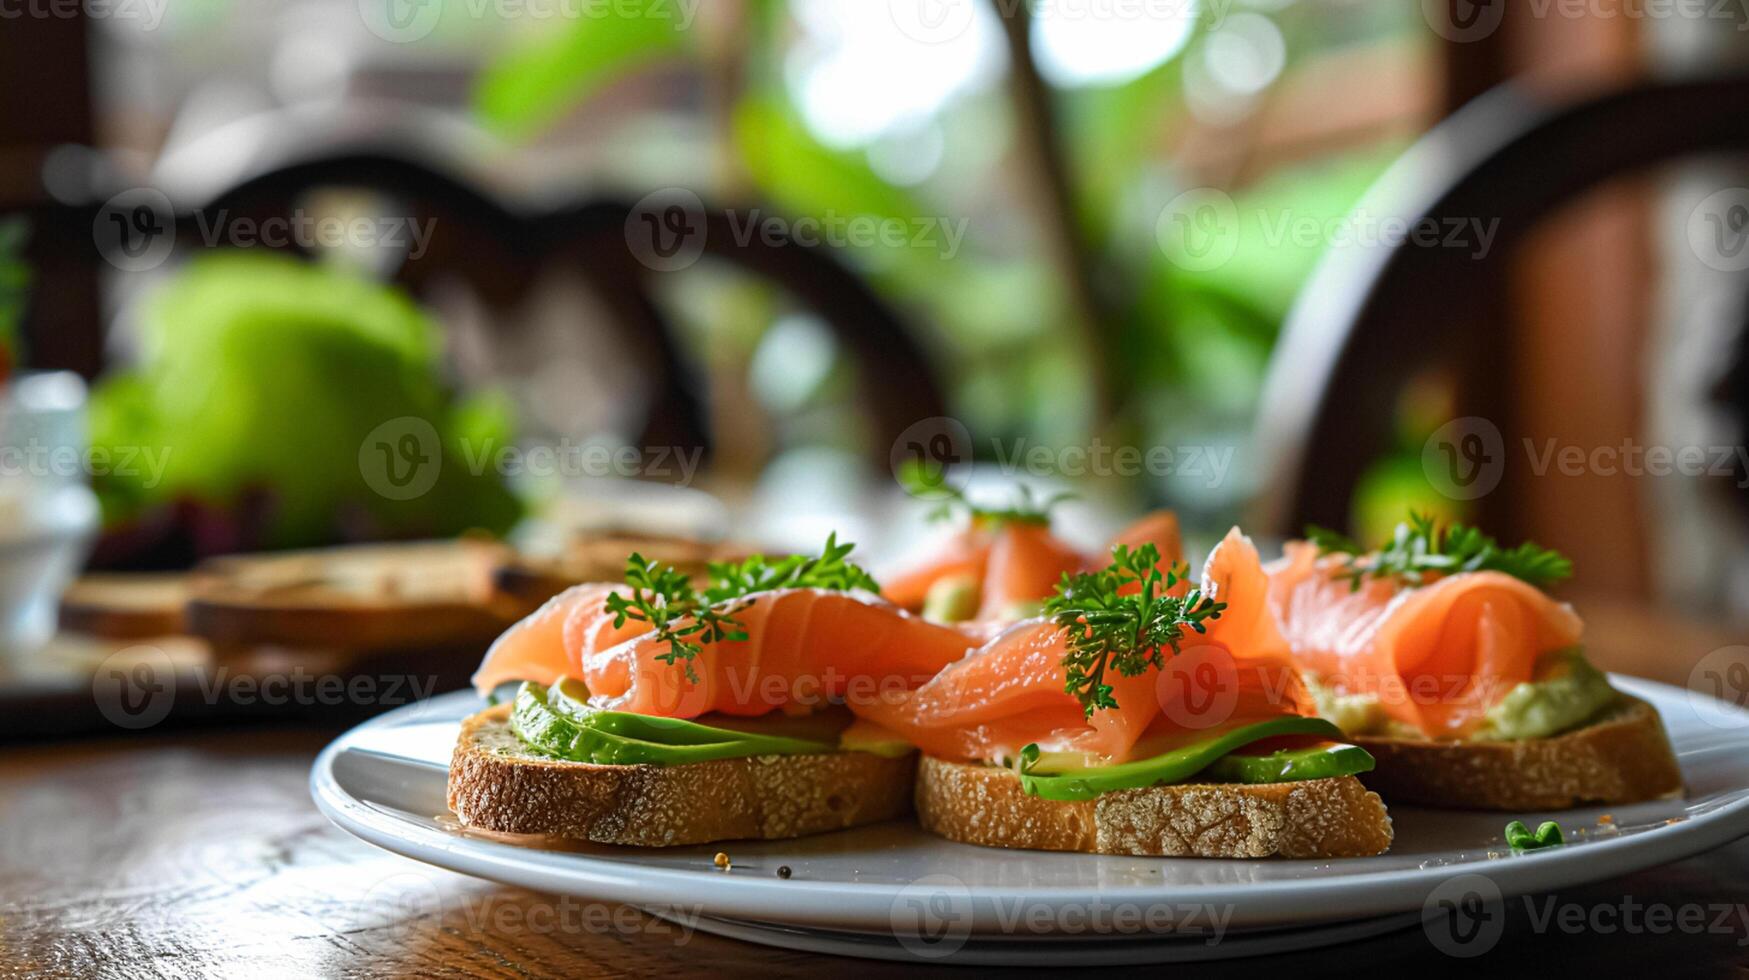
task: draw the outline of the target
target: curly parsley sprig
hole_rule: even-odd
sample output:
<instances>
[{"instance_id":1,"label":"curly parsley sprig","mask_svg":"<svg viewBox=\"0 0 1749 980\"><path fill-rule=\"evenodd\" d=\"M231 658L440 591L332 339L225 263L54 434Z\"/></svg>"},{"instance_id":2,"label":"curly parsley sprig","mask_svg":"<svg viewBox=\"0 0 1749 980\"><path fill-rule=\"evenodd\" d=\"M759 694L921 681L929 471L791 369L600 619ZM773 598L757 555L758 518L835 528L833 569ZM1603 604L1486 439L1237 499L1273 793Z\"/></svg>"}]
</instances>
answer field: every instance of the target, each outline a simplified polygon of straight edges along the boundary
<instances>
[{"instance_id":1,"label":"curly parsley sprig","mask_svg":"<svg viewBox=\"0 0 1749 980\"><path fill-rule=\"evenodd\" d=\"M1040 499L1026 484L1017 484L1014 501L1008 507L989 507L973 503L960 488L950 485L946 478L946 470L940 463L920 459L911 459L902 464L898 472L899 482L909 495L923 499L937 499L941 502L929 513L930 520L945 520L963 511L975 523L990 525L1017 523L1048 525L1051 519L1050 512L1057 505L1076 496L1069 492L1060 492Z\"/></svg>"},{"instance_id":2,"label":"curly parsley sprig","mask_svg":"<svg viewBox=\"0 0 1749 980\"><path fill-rule=\"evenodd\" d=\"M712 584L705 592L705 600L714 603L745 596L753 593L788 588L814 588L844 591L859 589L879 593L880 586L865 570L847 560L856 545L847 542L839 545L835 533L829 535L819 557L791 556L772 562L762 555L754 555L739 563L709 563Z\"/></svg>"},{"instance_id":3,"label":"curly parsley sprig","mask_svg":"<svg viewBox=\"0 0 1749 980\"><path fill-rule=\"evenodd\" d=\"M1065 691L1077 698L1089 718L1096 710L1116 708L1107 672L1127 677L1164 664L1165 649L1176 655L1187 631L1206 633L1206 621L1219 618L1227 604L1214 601L1195 589L1180 597L1168 593L1188 576L1188 566L1181 564L1160 568L1161 556L1152 544L1133 549L1120 544L1112 550L1113 563L1097 572L1063 576L1055 595L1045 601L1045 612L1067 636ZM1126 592L1129 586L1139 584L1139 590Z\"/></svg>"},{"instance_id":4,"label":"curly parsley sprig","mask_svg":"<svg viewBox=\"0 0 1749 980\"><path fill-rule=\"evenodd\" d=\"M615 628L623 627L629 618L650 623L657 639L668 644L669 649L657 658L670 665L682 663L688 681L697 684L699 679L692 662L701 651L703 643L747 639L747 633L733 617L746 603L728 603L719 608L698 594L689 577L676 569L645 558L635 551L627 560L625 579L630 594L611 593L605 601L605 610L613 615Z\"/></svg>"},{"instance_id":5,"label":"curly parsley sprig","mask_svg":"<svg viewBox=\"0 0 1749 980\"><path fill-rule=\"evenodd\" d=\"M838 544L835 533L829 535L820 557L792 556L773 561L756 554L739 563L709 563L710 584L701 594L687 574L634 553L628 559L624 578L630 594L611 593L605 601L606 611L614 616L614 628L622 628L628 619L650 623L658 640L668 644L668 650L657 657L664 663L683 665L689 683L700 681L692 663L706 643L747 640L744 625L733 617L750 603L753 594L784 588L861 589L879 593L878 583L862 568L846 560L855 547L850 543Z\"/></svg>"},{"instance_id":6,"label":"curly parsley sprig","mask_svg":"<svg viewBox=\"0 0 1749 980\"><path fill-rule=\"evenodd\" d=\"M1495 539L1470 526L1454 523L1442 528L1432 516L1411 511L1408 521L1398 525L1388 546L1368 553L1349 537L1319 526L1307 526L1306 535L1322 555L1343 555L1340 575L1357 591L1365 578L1395 578L1412 585L1426 584L1430 575L1489 570L1503 573L1544 589L1573 575L1573 562L1559 552L1527 542L1514 548L1502 548Z\"/></svg>"}]
</instances>

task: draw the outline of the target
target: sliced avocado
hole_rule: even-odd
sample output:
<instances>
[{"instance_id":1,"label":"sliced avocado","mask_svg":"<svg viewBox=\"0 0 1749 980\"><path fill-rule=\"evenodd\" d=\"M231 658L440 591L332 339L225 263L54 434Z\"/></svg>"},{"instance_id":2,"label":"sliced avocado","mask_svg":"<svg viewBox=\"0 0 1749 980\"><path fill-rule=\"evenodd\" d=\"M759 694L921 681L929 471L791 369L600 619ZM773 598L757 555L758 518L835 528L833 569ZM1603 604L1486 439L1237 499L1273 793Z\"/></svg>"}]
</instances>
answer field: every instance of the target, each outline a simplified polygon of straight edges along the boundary
<instances>
[{"instance_id":1,"label":"sliced avocado","mask_svg":"<svg viewBox=\"0 0 1749 980\"><path fill-rule=\"evenodd\" d=\"M896 734L871 722L860 720L842 732L839 738L839 747L844 750L862 752L888 758L899 758L917 751L915 747Z\"/></svg>"},{"instance_id":2,"label":"sliced avocado","mask_svg":"<svg viewBox=\"0 0 1749 980\"><path fill-rule=\"evenodd\" d=\"M1237 728L1209 739L1144 760L1053 775L1036 775L1023 771L1020 777L1025 791L1044 799L1074 801L1091 799L1105 792L1181 782L1197 774L1233 751L1266 738L1288 735L1311 735L1330 738L1341 738L1341 731L1326 719L1312 717L1284 716Z\"/></svg>"},{"instance_id":3,"label":"sliced avocado","mask_svg":"<svg viewBox=\"0 0 1749 980\"><path fill-rule=\"evenodd\" d=\"M1374 769L1374 759L1368 752L1354 745L1342 744L1326 744L1304 748L1284 750L1264 755L1230 754L1215 761L1201 774L1213 781L1255 784L1284 782L1356 775Z\"/></svg>"},{"instance_id":4,"label":"sliced avocado","mask_svg":"<svg viewBox=\"0 0 1749 980\"><path fill-rule=\"evenodd\" d=\"M972 575L954 575L944 577L934 582L926 592L922 613L925 618L938 623L953 623L972 619L977 615L981 588L979 580Z\"/></svg>"},{"instance_id":5,"label":"sliced avocado","mask_svg":"<svg viewBox=\"0 0 1749 980\"><path fill-rule=\"evenodd\" d=\"M836 746L825 742L745 733L710 727L685 720L592 709L576 698L581 686L562 680L550 691L533 682L522 685L512 710L511 727L529 746L558 758L601 764L680 765L719 759L778 754L809 754L835 751Z\"/></svg>"},{"instance_id":6,"label":"sliced avocado","mask_svg":"<svg viewBox=\"0 0 1749 980\"><path fill-rule=\"evenodd\" d=\"M532 682L525 682L518 690L512 707L510 727L521 740L538 751L561 758L574 758L580 755L584 734L580 727L549 707L546 689Z\"/></svg>"}]
</instances>

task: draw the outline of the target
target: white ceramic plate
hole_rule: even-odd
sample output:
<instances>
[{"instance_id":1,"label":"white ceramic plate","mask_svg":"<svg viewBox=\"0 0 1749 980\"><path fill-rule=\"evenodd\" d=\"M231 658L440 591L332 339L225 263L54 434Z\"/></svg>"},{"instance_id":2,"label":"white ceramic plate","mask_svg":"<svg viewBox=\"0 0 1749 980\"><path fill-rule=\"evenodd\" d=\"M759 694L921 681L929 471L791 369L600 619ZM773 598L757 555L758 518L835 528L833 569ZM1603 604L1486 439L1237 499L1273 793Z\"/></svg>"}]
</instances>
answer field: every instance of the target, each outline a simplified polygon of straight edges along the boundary
<instances>
[{"instance_id":1,"label":"white ceramic plate","mask_svg":"<svg viewBox=\"0 0 1749 980\"><path fill-rule=\"evenodd\" d=\"M1276 952L1353 939L1437 913L1460 878L1464 890L1486 899L1547 891L1613 877L1706 851L1749 833L1749 712L1673 687L1617 676L1616 686L1651 702L1663 713L1688 783L1685 799L1551 813L1495 814L1393 807L1396 841L1390 853L1375 858L1307 861L1127 858L988 849L939 840L904 822L788 841L729 843L659 850L603 847L554 851L473 835L458 829L445 804L446 767L460 719L483 707L479 698L462 691L388 713L348 732L322 752L311 773L312 794L319 808L339 826L373 844L439 867L544 891L627 903L694 920L698 929L799 949L867 956L948 956L978 962L1041 962L1063 955L1120 962L1165 961ZM1501 842L1504 823L1514 816L1531 825L1555 817L1569 833L1566 847L1516 855ZM727 873L712 864L718 850L733 860Z\"/></svg>"}]
</instances>

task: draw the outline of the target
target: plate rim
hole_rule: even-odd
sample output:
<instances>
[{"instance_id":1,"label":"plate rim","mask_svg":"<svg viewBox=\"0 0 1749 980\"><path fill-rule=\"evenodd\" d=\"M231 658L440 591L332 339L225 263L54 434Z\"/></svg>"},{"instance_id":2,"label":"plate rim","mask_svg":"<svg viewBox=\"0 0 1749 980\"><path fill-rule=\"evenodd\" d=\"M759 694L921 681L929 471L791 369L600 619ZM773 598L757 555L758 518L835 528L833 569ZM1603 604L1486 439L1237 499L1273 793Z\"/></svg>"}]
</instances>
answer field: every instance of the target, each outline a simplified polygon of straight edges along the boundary
<instances>
[{"instance_id":1,"label":"plate rim","mask_svg":"<svg viewBox=\"0 0 1749 980\"><path fill-rule=\"evenodd\" d=\"M531 849L510 843L462 837L439 827L420 825L394 811L347 794L333 775L333 761L369 730L398 726L403 715L478 696L464 689L396 709L354 726L323 748L312 766L309 785L319 811L344 831L391 852L448 870L527 887L641 906L671 905L675 894L690 894L699 899L699 914L817 928L879 928L887 925L906 885L892 882L812 881L729 875L711 876L708 895L699 893L702 870L631 864L617 857ZM1504 898L1565 888L1629 874L1717 848L1749 834L1749 794L1692 816L1671 828L1657 827L1600 844L1515 855L1511 860L1474 860L1299 880L1105 884L1095 887L1026 889L1010 885L967 887L972 934L1001 934L1015 902L1059 908L1087 901L1091 894L1106 902L1179 902L1236 909L1233 925L1262 923L1288 927L1387 915L1423 908L1426 897L1442 881L1470 873L1488 878ZM1619 690L1658 702L1708 696L1659 682L1610 674ZM1600 874L1593 846L1610 847L1610 860ZM1190 860L1137 857L1137 861ZM1727 702L1717 701L1722 708L1743 712ZM1329 911L1308 914L1308 904Z\"/></svg>"}]
</instances>

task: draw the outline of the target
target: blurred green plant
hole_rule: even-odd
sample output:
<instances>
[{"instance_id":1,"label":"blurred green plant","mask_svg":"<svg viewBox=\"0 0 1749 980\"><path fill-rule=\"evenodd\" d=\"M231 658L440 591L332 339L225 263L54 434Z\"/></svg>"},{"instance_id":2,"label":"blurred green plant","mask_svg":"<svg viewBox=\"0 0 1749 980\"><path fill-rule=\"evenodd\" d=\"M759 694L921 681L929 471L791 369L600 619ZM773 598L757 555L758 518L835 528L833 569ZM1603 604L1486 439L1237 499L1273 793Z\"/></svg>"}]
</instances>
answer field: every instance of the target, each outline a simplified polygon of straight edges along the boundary
<instances>
[{"instance_id":1,"label":"blurred green plant","mask_svg":"<svg viewBox=\"0 0 1749 980\"><path fill-rule=\"evenodd\" d=\"M476 80L473 99L478 115L496 130L510 137L525 137L544 127L612 81L633 70L689 50L692 37L673 17L680 8L670 0L616 0L614 17L584 16L568 18L564 30L542 31L489 65Z\"/></svg>"},{"instance_id":2,"label":"blurred green plant","mask_svg":"<svg viewBox=\"0 0 1749 980\"><path fill-rule=\"evenodd\" d=\"M220 252L194 259L147 301L141 316L141 356L136 367L108 375L94 390L91 406L92 446L136 465L93 477L108 524L141 518L158 506L189 499L222 509L234 508L246 493L265 492L269 504L263 544L270 547L317 545L356 536L443 536L478 527L501 534L520 515L520 504L491 469L473 472L464 448L508 440L510 421L502 400L457 401L439 379L439 330L430 318L403 294L343 269L257 252ZM433 427L442 446L430 490L400 501L374 490L361 463L361 448L374 429L395 419L420 419ZM145 463L162 458L161 474Z\"/></svg>"},{"instance_id":3,"label":"blurred green plant","mask_svg":"<svg viewBox=\"0 0 1749 980\"><path fill-rule=\"evenodd\" d=\"M1109 350L1101 363L1062 327L1071 317L1071 294L1026 221L985 199L966 245L951 256L876 240L843 253L885 297L933 328L926 337L953 380L956 413L991 436L1079 442L1103 427L1105 436L1160 445L1182 438L1244 438L1280 324L1328 243L1278 235L1268 221L1245 221L1231 259L1209 270L1179 267L1156 240L1155 216L1192 179L1173 166L1174 137L1194 123L1186 95L1186 59L1224 20L1200 15L1180 52L1128 82L1060 88L1052 93L1081 242L1099 276L1099 328ZM615 80L663 59L686 58L727 118L716 120L735 168L721 195L732 205L748 189L789 217L914 221L972 211L940 202L986 198L986 188L999 183L1007 200L1022 175L1008 106L1000 92L977 92L938 108L932 123L945 141L943 164L922 184L901 187L871 164L871 150L831 147L810 127L790 85L801 5L774 0L748 0L736 7L744 21L711 44L655 15L583 18L511 51L488 65L474 89L475 112L502 133L530 138ZM1388 142L1282 169L1230 193L1239 214L1342 219L1401 147ZM1281 29L1289 59L1361 41L1420 36L1412 10L1309 11L1303 2L1266 15ZM1103 419L1086 404L1087 371L1106 371L1118 415ZM971 173L955 154L979 159Z\"/></svg>"},{"instance_id":4,"label":"blurred green plant","mask_svg":"<svg viewBox=\"0 0 1749 980\"><path fill-rule=\"evenodd\" d=\"M21 322L31 279L30 270L23 257L23 252L28 239L29 229L27 221L20 216L0 220L0 381L7 379L18 365Z\"/></svg>"}]
</instances>

